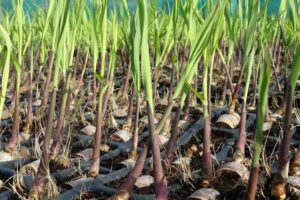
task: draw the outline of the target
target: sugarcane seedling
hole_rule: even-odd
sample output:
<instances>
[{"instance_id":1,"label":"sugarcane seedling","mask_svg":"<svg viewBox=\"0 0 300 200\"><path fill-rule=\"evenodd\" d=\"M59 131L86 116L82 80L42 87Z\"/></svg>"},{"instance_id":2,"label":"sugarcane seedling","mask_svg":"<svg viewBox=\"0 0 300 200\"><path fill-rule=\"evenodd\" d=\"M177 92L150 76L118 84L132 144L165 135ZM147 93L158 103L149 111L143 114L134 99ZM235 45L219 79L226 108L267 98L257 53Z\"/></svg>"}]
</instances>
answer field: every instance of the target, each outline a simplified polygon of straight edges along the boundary
<instances>
[{"instance_id":1,"label":"sugarcane seedling","mask_svg":"<svg viewBox=\"0 0 300 200\"><path fill-rule=\"evenodd\" d=\"M49 165L50 159L49 161L50 151L50 138L51 140L53 122L55 115L56 98L58 89L58 84L59 80L58 80L60 68L60 64L63 59L62 57L66 33L66 25L68 21L70 0L64 2L60 2L56 7L63 12L56 16L62 24L59 31L59 39L57 45L57 50L58 48L57 54L58 56L56 60L53 77L52 90L50 108L48 115L48 118L46 130L44 138L43 149L41 160L39 164L38 170L35 176L29 193L29 197L33 199L39 199L43 192L46 183L47 175L49 172Z\"/></svg>"},{"instance_id":2,"label":"sugarcane seedling","mask_svg":"<svg viewBox=\"0 0 300 200\"><path fill-rule=\"evenodd\" d=\"M260 157L263 140L263 125L265 116L266 108L268 97L268 93L270 78L270 59L271 58L267 57L271 55L267 55L264 59L264 65L260 75L259 88L258 108L257 111L257 119L256 130L254 146L254 152L252 160L250 176L248 181L247 192L247 199L252 200L254 200L256 195L258 181L259 177Z\"/></svg>"},{"instance_id":3,"label":"sugarcane seedling","mask_svg":"<svg viewBox=\"0 0 300 200\"><path fill-rule=\"evenodd\" d=\"M286 182L288 177L289 170L290 154L290 149L292 134L291 119L292 117L293 101L295 90L300 73L300 50L299 46L294 57L294 58L290 75L290 80L287 89L287 99L286 103L284 120L283 129L283 137L281 141L277 169L274 175L271 186L271 192L272 196L278 199L283 199L287 198ZM297 151L295 159L292 165L292 169L291 169L294 174L298 174L298 168L299 170L298 164L299 160L298 155L298 151Z\"/></svg>"},{"instance_id":4,"label":"sugarcane seedling","mask_svg":"<svg viewBox=\"0 0 300 200\"><path fill-rule=\"evenodd\" d=\"M61 135L63 131L65 115L66 113L67 97L69 96L70 90L71 73L70 73L64 82L64 86L62 99L60 107L60 114L58 120L56 124L56 128L55 132L53 136L53 140L52 144L50 148L50 159L52 159L52 160L56 158L59 152L60 147L62 143L62 137Z\"/></svg>"},{"instance_id":5,"label":"sugarcane seedling","mask_svg":"<svg viewBox=\"0 0 300 200\"><path fill-rule=\"evenodd\" d=\"M59 12L55 12L53 18L53 35L51 48L48 53L48 66L47 77L44 86L44 90L42 96L41 103L41 107L45 107L48 104L49 92L51 85L51 81L54 63L55 61L55 56L57 49L57 43L59 35L58 36L59 24L59 19L60 15ZM47 13L46 22L44 27L43 32L41 43L43 46L43 42L47 31L49 26L50 26L51 15L55 8L55 0L50 0Z\"/></svg>"},{"instance_id":6,"label":"sugarcane seedling","mask_svg":"<svg viewBox=\"0 0 300 200\"><path fill-rule=\"evenodd\" d=\"M33 77L34 65L37 63L34 63L34 53L33 42L31 41L32 44L30 50L30 69L28 77L29 81L28 99L28 107L26 123L24 127L23 126L23 131L26 132L30 132L32 126L33 120L33 85Z\"/></svg>"},{"instance_id":7,"label":"sugarcane seedling","mask_svg":"<svg viewBox=\"0 0 300 200\"><path fill-rule=\"evenodd\" d=\"M140 153L132 170L131 173L130 173L122 184L117 193L112 196L113 197L108 198L108 200L128 200L130 197L134 186L138 178L141 174L144 168L145 161L147 154L147 147L144 147L142 152Z\"/></svg>"},{"instance_id":8,"label":"sugarcane seedling","mask_svg":"<svg viewBox=\"0 0 300 200\"><path fill-rule=\"evenodd\" d=\"M10 153L16 150L19 142L18 134L19 136L20 118L20 92L21 76L23 60L23 22L23 16L24 18L23 11L23 1L19 0L15 0L14 2L13 0L13 5L16 17L17 33L17 43L18 51L17 58L13 58L15 69L16 76L15 80L14 99L14 110L13 123L13 127L11 132L11 136L7 145L5 148L6 151Z\"/></svg>"},{"instance_id":9,"label":"sugarcane seedling","mask_svg":"<svg viewBox=\"0 0 300 200\"><path fill-rule=\"evenodd\" d=\"M141 68L142 82L144 86L147 102L147 109L149 129L149 138L150 144L152 148L153 160L154 179L155 185L155 195L156 199L161 200L167 200L167 180L164 173L162 166L160 150L160 141L158 136L155 131L154 118L154 106L152 86L150 61L149 56L148 31L148 19L147 0L138 0L138 11L140 20L139 20L141 32Z\"/></svg>"},{"instance_id":10,"label":"sugarcane seedling","mask_svg":"<svg viewBox=\"0 0 300 200\"><path fill-rule=\"evenodd\" d=\"M131 68L133 84L133 87L135 91L135 113L134 124L132 142L130 154L130 158L132 159L136 159L137 154L138 142L138 138L139 130L138 132L140 109L140 93L141 89L140 58L140 49L141 35L141 31L139 19L139 10L137 10L134 16L131 17L131 27L130 31L131 33L129 37L130 45L130 50Z\"/></svg>"},{"instance_id":11,"label":"sugarcane seedling","mask_svg":"<svg viewBox=\"0 0 300 200\"><path fill-rule=\"evenodd\" d=\"M207 95L207 91L205 85L207 85L207 80L208 66L204 67L203 75L203 94L198 93L196 89L193 89L190 85L195 74L198 66L199 59L202 54L207 46L209 39L209 35L213 34L213 25L220 19L222 11L224 11L225 3L218 4L213 11L209 15L201 30L195 38L191 38L191 43L197 45L192 45L192 47L187 65L184 69L182 76L178 83L178 85L173 95L173 100L170 105L181 96L180 102L181 108L179 107L177 111L176 116L175 122L178 123L187 93L183 91L188 91L190 88L203 102L203 104L208 105L204 102L207 102L204 95ZM174 128L177 126L175 123L171 126L175 126L171 130L171 135L167 146L166 155L167 160L168 158L168 163L172 163L173 160L175 143L177 138L177 128ZM207 165L208 172L212 172L212 168L211 160L210 149L206 149L207 153L204 157L204 161ZM210 135L211 134L206 134L206 148L210 147ZM207 120L208 125L206 127L206 133L210 132L210 117ZM215 37L216 39L220 36L216 33ZM208 61L208 59L205 60ZM188 90L185 89L188 88Z\"/></svg>"}]
</instances>

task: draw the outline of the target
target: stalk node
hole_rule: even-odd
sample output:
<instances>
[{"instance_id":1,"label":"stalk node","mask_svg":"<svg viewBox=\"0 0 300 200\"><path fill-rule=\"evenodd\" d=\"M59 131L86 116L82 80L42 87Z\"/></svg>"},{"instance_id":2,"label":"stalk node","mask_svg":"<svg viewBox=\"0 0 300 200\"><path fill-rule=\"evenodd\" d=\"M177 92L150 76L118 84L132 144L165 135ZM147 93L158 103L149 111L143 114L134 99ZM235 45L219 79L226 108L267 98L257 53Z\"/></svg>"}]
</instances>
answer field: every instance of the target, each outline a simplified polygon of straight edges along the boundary
<instances>
[{"instance_id":1,"label":"stalk node","mask_svg":"<svg viewBox=\"0 0 300 200\"><path fill-rule=\"evenodd\" d=\"M241 163L244 161L245 157L244 153L238 149L236 149L235 153L234 151L233 160L234 162Z\"/></svg>"},{"instance_id":2,"label":"stalk node","mask_svg":"<svg viewBox=\"0 0 300 200\"><path fill-rule=\"evenodd\" d=\"M292 174L296 176L299 176L300 174L300 157L296 157L292 163L291 165L291 169L290 169Z\"/></svg>"},{"instance_id":3,"label":"stalk node","mask_svg":"<svg viewBox=\"0 0 300 200\"><path fill-rule=\"evenodd\" d=\"M56 164L60 167L65 168L63 169L68 168L69 168L71 164L70 160L65 156L61 155L57 156L56 156L55 160L54 160Z\"/></svg>"},{"instance_id":4,"label":"stalk node","mask_svg":"<svg viewBox=\"0 0 300 200\"><path fill-rule=\"evenodd\" d=\"M286 182L287 182L280 174L276 174L272 181L271 186L271 196L278 200L281 200L286 199L286 191L287 193Z\"/></svg>"},{"instance_id":5,"label":"stalk node","mask_svg":"<svg viewBox=\"0 0 300 200\"><path fill-rule=\"evenodd\" d=\"M207 179L209 178L202 178L201 183L201 185L199 185L203 188L207 188L210 187L211 183L210 185L210 180Z\"/></svg>"},{"instance_id":6,"label":"stalk node","mask_svg":"<svg viewBox=\"0 0 300 200\"><path fill-rule=\"evenodd\" d=\"M95 178L98 177L98 171L89 171L87 175L89 177Z\"/></svg>"}]
</instances>

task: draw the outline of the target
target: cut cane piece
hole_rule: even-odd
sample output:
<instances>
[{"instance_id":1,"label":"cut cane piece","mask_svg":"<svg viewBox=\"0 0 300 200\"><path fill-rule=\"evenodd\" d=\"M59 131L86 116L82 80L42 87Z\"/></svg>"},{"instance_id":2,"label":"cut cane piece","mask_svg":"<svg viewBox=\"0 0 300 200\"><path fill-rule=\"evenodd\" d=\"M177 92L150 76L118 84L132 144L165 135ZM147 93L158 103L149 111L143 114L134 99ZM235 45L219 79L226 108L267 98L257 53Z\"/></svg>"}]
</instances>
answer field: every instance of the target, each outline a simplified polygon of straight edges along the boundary
<instances>
[{"instance_id":1,"label":"cut cane piece","mask_svg":"<svg viewBox=\"0 0 300 200\"><path fill-rule=\"evenodd\" d=\"M31 154L29 150L27 149L29 148L24 147L20 147L22 148L18 149L14 156L16 160L17 159L21 159L29 157Z\"/></svg>"},{"instance_id":2,"label":"cut cane piece","mask_svg":"<svg viewBox=\"0 0 300 200\"><path fill-rule=\"evenodd\" d=\"M287 181L288 185L288 188L293 196L296 196L299 200L300 196L300 177L298 176L289 176Z\"/></svg>"},{"instance_id":3,"label":"cut cane piece","mask_svg":"<svg viewBox=\"0 0 300 200\"><path fill-rule=\"evenodd\" d=\"M37 99L37 100L32 103L32 104L34 107L38 107L41 106L42 102L41 99Z\"/></svg>"},{"instance_id":4,"label":"cut cane piece","mask_svg":"<svg viewBox=\"0 0 300 200\"><path fill-rule=\"evenodd\" d=\"M127 159L119 163L122 164L128 168L133 168L136 162L136 160L132 159Z\"/></svg>"},{"instance_id":5,"label":"cut cane piece","mask_svg":"<svg viewBox=\"0 0 300 200\"><path fill-rule=\"evenodd\" d=\"M247 168L242 164L238 162L231 162L227 163L222 166L217 170L217 174L221 177L223 176L221 174L227 173L235 175L233 174L235 174L239 176L242 180L248 180L249 174L249 172Z\"/></svg>"},{"instance_id":6,"label":"cut cane piece","mask_svg":"<svg viewBox=\"0 0 300 200\"><path fill-rule=\"evenodd\" d=\"M38 167L40 163L40 159L36 160L30 163L26 164L23 168L24 172L27 174L36 174L38 169Z\"/></svg>"},{"instance_id":7,"label":"cut cane piece","mask_svg":"<svg viewBox=\"0 0 300 200\"><path fill-rule=\"evenodd\" d=\"M240 115L236 113L231 113L233 114L224 114L220 116L216 123L222 126L224 126L224 125L228 127L229 128L234 129L239 125L240 119Z\"/></svg>"},{"instance_id":8,"label":"cut cane piece","mask_svg":"<svg viewBox=\"0 0 300 200\"><path fill-rule=\"evenodd\" d=\"M19 141L20 143L25 142L29 140L31 136L30 134L26 132L23 132L19 134Z\"/></svg>"},{"instance_id":9,"label":"cut cane piece","mask_svg":"<svg viewBox=\"0 0 300 200\"><path fill-rule=\"evenodd\" d=\"M205 200L215 200L220 194L217 190L210 188L201 188L196 191L186 199L190 199Z\"/></svg>"},{"instance_id":10,"label":"cut cane piece","mask_svg":"<svg viewBox=\"0 0 300 200\"><path fill-rule=\"evenodd\" d=\"M85 149L77 153L76 154L76 155L86 161L90 160L92 158L92 154L93 150L92 148L88 148L86 149Z\"/></svg>"},{"instance_id":11,"label":"cut cane piece","mask_svg":"<svg viewBox=\"0 0 300 200\"><path fill-rule=\"evenodd\" d=\"M6 109L4 110L3 110L2 114L1 119L4 120L8 119L12 117L12 113L7 109Z\"/></svg>"},{"instance_id":12,"label":"cut cane piece","mask_svg":"<svg viewBox=\"0 0 300 200\"><path fill-rule=\"evenodd\" d=\"M119 118L125 118L127 116L127 112L125 110L121 109L118 109L114 111L113 110L112 114L114 117Z\"/></svg>"},{"instance_id":13,"label":"cut cane piece","mask_svg":"<svg viewBox=\"0 0 300 200\"><path fill-rule=\"evenodd\" d=\"M149 187L150 185L154 183L154 178L152 176L148 175L142 175L144 176L140 176L137 180L135 184L135 186L139 187L137 188L142 188Z\"/></svg>"},{"instance_id":14,"label":"cut cane piece","mask_svg":"<svg viewBox=\"0 0 300 200\"><path fill-rule=\"evenodd\" d=\"M173 163L180 166L190 166L190 164L192 160L190 157L181 157L177 159L176 159Z\"/></svg>"},{"instance_id":15,"label":"cut cane piece","mask_svg":"<svg viewBox=\"0 0 300 200\"><path fill-rule=\"evenodd\" d=\"M74 188L80 185L88 182L94 180L94 178L90 177L83 177L76 179L66 183L66 185L68 185L72 188Z\"/></svg>"},{"instance_id":16,"label":"cut cane piece","mask_svg":"<svg viewBox=\"0 0 300 200\"><path fill-rule=\"evenodd\" d=\"M163 146L167 144L169 140L169 137L165 135L161 135L157 136L159 137L161 145Z\"/></svg>"},{"instance_id":17,"label":"cut cane piece","mask_svg":"<svg viewBox=\"0 0 300 200\"><path fill-rule=\"evenodd\" d=\"M81 132L85 133L87 135L94 135L96 131L96 127L92 125L89 125L87 126L82 129L81 128Z\"/></svg>"},{"instance_id":18,"label":"cut cane piece","mask_svg":"<svg viewBox=\"0 0 300 200\"><path fill-rule=\"evenodd\" d=\"M132 134L129 132L125 130L120 130L116 132L111 135L111 139L112 139L119 142L125 142L129 141L132 137Z\"/></svg>"},{"instance_id":19,"label":"cut cane piece","mask_svg":"<svg viewBox=\"0 0 300 200\"><path fill-rule=\"evenodd\" d=\"M178 126L181 130L185 130L192 125L191 124L188 120L187 120L181 120L178 122Z\"/></svg>"},{"instance_id":20,"label":"cut cane piece","mask_svg":"<svg viewBox=\"0 0 300 200\"><path fill-rule=\"evenodd\" d=\"M272 127L273 123L271 122L264 122L263 125L263 129L264 133L265 131L269 131Z\"/></svg>"},{"instance_id":21,"label":"cut cane piece","mask_svg":"<svg viewBox=\"0 0 300 200\"><path fill-rule=\"evenodd\" d=\"M11 154L6 152L0 152L0 162L4 162L13 160L13 158Z\"/></svg>"}]
</instances>

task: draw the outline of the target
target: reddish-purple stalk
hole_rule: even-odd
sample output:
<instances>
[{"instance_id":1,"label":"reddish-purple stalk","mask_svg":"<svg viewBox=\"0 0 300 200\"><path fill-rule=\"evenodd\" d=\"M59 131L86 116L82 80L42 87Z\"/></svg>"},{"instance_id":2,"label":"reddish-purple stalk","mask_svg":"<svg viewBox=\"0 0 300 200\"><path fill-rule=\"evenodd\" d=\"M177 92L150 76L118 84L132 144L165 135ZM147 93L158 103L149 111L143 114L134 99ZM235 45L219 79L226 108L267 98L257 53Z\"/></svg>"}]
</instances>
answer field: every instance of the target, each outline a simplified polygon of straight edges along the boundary
<instances>
[{"instance_id":1,"label":"reddish-purple stalk","mask_svg":"<svg viewBox=\"0 0 300 200\"><path fill-rule=\"evenodd\" d=\"M160 147L160 140L155 130L154 119L153 113L149 105L149 103L147 103L148 119L150 136L152 148L153 158L154 181L155 183L155 196L157 200L167 200L168 193L167 190L167 180L164 174L161 160Z\"/></svg>"},{"instance_id":2,"label":"reddish-purple stalk","mask_svg":"<svg viewBox=\"0 0 300 200\"><path fill-rule=\"evenodd\" d=\"M77 95L81 86L80 83L80 79L78 84L74 91L71 88L71 83L75 83L76 81L76 72L74 72L74 76L72 76L70 83L69 91L70 90L68 93L66 105L65 111L65 115L67 116L72 113L70 113L70 112L72 108L72 104L74 99ZM84 67L84 70L83 71L86 69ZM81 74L82 76L84 75L82 74ZM85 72L81 72L83 73Z\"/></svg>"},{"instance_id":3,"label":"reddish-purple stalk","mask_svg":"<svg viewBox=\"0 0 300 200\"><path fill-rule=\"evenodd\" d=\"M219 105L222 106L224 106L226 99L227 91L227 87L228 79L226 75L225 80L225 82L222 93L221 98L220 102L219 100Z\"/></svg>"},{"instance_id":4,"label":"reddish-purple stalk","mask_svg":"<svg viewBox=\"0 0 300 200\"><path fill-rule=\"evenodd\" d=\"M19 120L20 115L19 98L19 90L17 89L15 89L15 97L14 114L13 119L14 119L13 123L13 127L11 132L11 136L7 145L5 148L6 151L8 152L12 152L16 150L19 140L18 136L19 128L20 118ZM17 87L18 83L17 84L18 78L16 78L15 88Z\"/></svg>"},{"instance_id":5,"label":"reddish-purple stalk","mask_svg":"<svg viewBox=\"0 0 300 200\"><path fill-rule=\"evenodd\" d=\"M124 84L120 91L122 93L120 93L122 97L127 97L128 95L128 89L131 76L131 72L130 68L127 68L126 76L125 79Z\"/></svg>"},{"instance_id":6,"label":"reddish-purple stalk","mask_svg":"<svg viewBox=\"0 0 300 200\"><path fill-rule=\"evenodd\" d=\"M224 82L229 85L229 87L233 93L234 89L232 78L231 71L228 70L228 67L225 63L223 66L223 70L224 69L226 74L227 82ZM230 68L231 70L233 69L231 68Z\"/></svg>"},{"instance_id":7,"label":"reddish-purple stalk","mask_svg":"<svg viewBox=\"0 0 300 200\"><path fill-rule=\"evenodd\" d=\"M294 92L290 84L289 84L287 88L287 98L285 116L283 130L283 137L280 146L280 148L278 160L278 167L273 180L272 179L272 183L271 190L272 196L278 197L282 195L282 191L284 191L284 196L286 193L286 181L288 177L289 167L289 158L290 152L289 154L292 134L291 129L291 122L292 114L293 102Z\"/></svg>"},{"instance_id":8,"label":"reddish-purple stalk","mask_svg":"<svg viewBox=\"0 0 300 200\"><path fill-rule=\"evenodd\" d=\"M132 171L122 184L118 192L107 200L119 200L117 199L127 200L130 198L130 194L135 184L135 183L141 174L144 168L144 165L147 153L147 147L144 147L143 151L140 153L138 158Z\"/></svg>"},{"instance_id":9,"label":"reddish-purple stalk","mask_svg":"<svg viewBox=\"0 0 300 200\"><path fill-rule=\"evenodd\" d=\"M246 199L249 200L255 200L256 193L258 180L259 176L259 168L257 167L252 167L251 170L250 174L249 181L247 189L247 195Z\"/></svg>"},{"instance_id":10,"label":"reddish-purple stalk","mask_svg":"<svg viewBox=\"0 0 300 200\"><path fill-rule=\"evenodd\" d=\"M48 102L48 99L50 87L52 75L53 68L55 55L53 51L50 51L49 54L49 67L47 71L47 76L45 86L44 92L43 93L41 106L46 106Z\"/></svg>"},{"instance_id":11,"label":"reddish-purple stalk","mask_svg":"<svg viewBox=\"0 0 300 200\"><path fill-rule=\"evenodd\" d=\"M81 74L79 79L78 82L76 89L72 93L71 91L68 93L66 109L65 113L68 114L70 112L72 101L78 94L83 84L83 80L87 64L88 59L88 55L90 54L87 54L85 62L84 67ZM76 60L76 63L80 61ZM75 80L74 81L75 83Z\"/></svg>"},{"instance_id":12,"label":"reddish-purple stalk","mask_svg":"<svg viewBox=\"0 0 300 200\"><path fill-rule=\"evenodd\" d=\"M34 86L37 81L38 83L37 79L40 77L37 77L41 75L40 74L39 72L37 76L35 76L36 78L34 81L32 75L29 71L27 78L23 84L21 85L20 90L20 94L24 93L28 93L29 96L29 90L33 88L30 85L30 78L31 80L31 85ZM41 48L40 46L37 50L33 59L33 67L35 67L38 63L38 61L40 53Z\"/></svg>"},{"instance_id":13,"label":"reddish-purple stalk","mask_svg":"<svg viewBox=\"0 0 300 200\"><path fill-rule=\"evenodd\" d=\"M240 65L242 66L241 69L238 80L232 94L232 100L229 106L229 113L233 113L235 110L236 105L238 102L238 95L240 90L242 86L242 80L245 68L245 64L243 63ZM239 56L240 58L242 57L242 53L240 48L239 52Z\"/></svg>"},{"instance_id":14,"label":"reddish-purple stalk","mask_svg":"<svg viewBox=\"0 0 300 200\"><path fill-rule=\"evenodd\" d=\"M28 108L26 122L25 126L23 127L23 131L28 132L30 131L32 125L33 117L33 97L32 86L33 86L31 73L29 73L29 82L28 99Z\"/></svg>"},{"instance_id":15,"label":"reddish-purple stalk","mask_svg":"<svg viewBox=\"0 0 300 200\"><path fill-rule=\"evenodd\" d=\"M134 131L132 141L131 151L130 154L130 158L135 159L137 154L138 140L139 128L138 130L139 117L140 103L139 98L139 94L137 91L136 96L136 112L134 124ZM174 105L174 102L171 100L163 116L159 122L159 123L155 131L158 133L160 133L164 127L165 124L171 113L172 109Z\"/></svg>"},{"instance_id":16,"label":"reddish-purple stalk","mask_svg":"<svg viewBox=\"0 0 300 200\"><path fill-rule=\"evenodd\" d=\"M75 97L78 93L83 84L83 80L85 71L86 69L87 61L87 59L83 70L79 79L78 84L76 88L74 93L75 95Z\"/></svg>"},{"instance_id":17,"label":"reddish-purple stalk","mask_svg":"<svg viewBox=\"0 0 300 200\"><path fill-rule=\"evenodd\" d=\"M38 199L39 194L43 191L43 188L45 184L45 181L49 167L49 160L50 144L50 140L51 138L53 121L55 113L56 100L57 92L57 88L53 88L51 99L50 108L46 130L44 138L43 148L41 160L36 174L31 187L30 194L29 196L34 199Z\"/></svg>"},{"instance_id":18,"label":"reddish-purple stalk","mask_svg":"<svg viewBox=\"0 0 300 200\"><path fill-rule=\"evenodd\" d=\"M285 114L285 110L287 103L287 99L288 93L287 95L288 88L287 90L288 86L288 82L289 82L287 77L284 77L284 94L279 110L277 112L278 114L283 115Z\"/></svg>"},{"instance_id":19,"label":"reddish-purple stalk","mask_svg":"<svg viewBox=\"0 0 300 200\"><path fill-rule=\"evenodd\" d=\"M284 125L284 131L282 140L280 148L279 159L278 157L279 165L279 169L280 173L288 164L289 160L289 154L291 138L291 127L292 105L294 92L292 90L291 86L289 85L287 89L288 89L287 94L287 101L285 118Z\"/></svg>"},{"instance_id":20,"label":"reddish-purple stalk","mask_svg":"<svg viewBox=\"0 0 300 200\"><path fill-rule=\"evenodd\" d=\"M66 107L67 103L67 99L70 92L70 84L71 74L69 74L67 78L68 79L64 81L64 86L62 91L63 97L62 95L62 100L60 109L60 113L56 126L56 130L53 136L53 142L50 149L50 155L52 158L50 159L53 159L58 155L60 147L62 142L61 139L61 135L63 130Z\"/></svg>"},{"instance_id":21,"label":"reddish-purple stalk","mask_svg":"<svg viewBox=\"0 0 300 200\"><path fill-rule=\"evenodd\" d=\"M133 92L132 92L129 98L129 102L128 111L127 118L126 116L125 123L123 125L123 129L127 131L130 131L132 122L133 110L134 96Z\"/></svg>"},{"instance_id":22,"label":"reddish-purple stalk","mask_svg":"<svg viewBox=\"0 0 300 200\"><path fill-rule=\"evenodd\" d=\"M137 155L138 141L139 128L138 130L139 118L140 105L139 96L139 92L136 92L136 103L135 108L136 106L135 118L134 123L134 127L133 131L134 129L132 140L132 144L131 148L130 157L131 159L135 159Z\"/></svg>"},{"instance_id":23,"label":"reddish-purple stalk","mask_svg":"<svg viewBox=\"0 0 300 200\"><path fill-rule=\"evenodd\" d=\"M102 109L102 95L99 95L97 113L97 115L96 120L97 118L96 131L94 141L94 145L92 157L92 161L90 166L89 173L90 176L94 177L98 176L99 167L100 159L99 160L100 154L100 147L102 131L102 124L103 120Z\"/></svg>"},{"instance_id":24,"label":"reddish-purple stalk","mask_svg":"<svg viewBox=\"0 0 300 200\"><path fill-rule=\"evenodd\" d=\"M28 132L30 131L32 125L33 119L33 88L35 84L35 81L34 83L33 78L31 72L29 72L29 82L28 99L28 107L26 123L24 127L23 126L23 131ZM40 56L41 45L40 45L33 60L33 68L38 64L39 54ZM33 70L34 72L34 69Z\"/></svg>"},{"instance_id":25,"label":"reddish-purple stalk","mask_svg":"<svg viewBox=\"0 0 300 200\"><path fill-rule=\"evenodd\" d=\"M235 154L234 156L234 160L238 160L237 161L244 158L246 142L246 121L247 117L246 104L245 100L243 100L242 107L242 112L240 122L239 136L237 141Z\"/></svg>"},{"instance_id":26,"label":"reddish-purple stalk","mask_svg":"<svg viewBox=\"0 0 300 200\"><path fill-rule=\"evenodd\" d=\"M105 93L104 102L103 99L103 91L99 91L98 103L97 114L97 118L96 131L94 141L94 146L92 155L92 159L90 167L89 172L88 171L89 176L94 177L98 176L98 174L100 166L100 148L102 132L102 125L104 120L104 116L106 112L107 108L107 106L110 94L110 90L111 86L110 85ZM100 88L103 88L101 85L100 86Z\"/></svg>"},{"instance_id":27,"label":"reddish-purple stalk","mask_svg":"<svg viewBox=\"0 0 300 200\"><path fill-rule=\"evenodd\" d=\"M15 81L14 97L15 95L14 104L14 110L13 123L13 127L11 132L11 136L7 145L5 148L5 151L10 152L11 152L15 151L18 145L19 139L18 135L19 131L20 117L20 87L19 89L20 83L19 74L17 74L17 73L21 73L17 71L16 74Z\"/></svg>"},{"instance_id":28,"label":"reddish-purple stalk","mask_svg":"<svg viewBox=\"0 0 300 200\"><path fill-rule=\"evenodd\" d=\"M231 102L229 106L229 113L233 113L235 110L236 105L238 101L238 94L240 90L242 81L241 80L240 78L232 94L232 98Z\"/></svg>"},{"instance_id":29,"label":"reddish-purple stalk","mask_svg":"<svg viewBox=\"0 0 300 200\"><path fill-rule=\"evenodd\" d=\"M204 106L204 113L207 113L206 117L205 115L204 118L204 128L203 147L203 157L202 155L203 163L203 167L205 171L205 175L203 177L203 183L202 181L203 186L207 186L207 181L209 182L213 176L212 163L211 152L210 148L211 134L211 119L208 113L208 106ZM205 112L206 110L207 112Z\"/></svg>"},{"instance_id":30,"label":"reddish-purple stalk","mask_svg":"<svg viewBox=\"0 0 300 200\"><path fill-rule=\"evenodd\" d=\"M181 108L182 107L178 106L177 111L175 117L175 119L172 125L172 126L170 133L170 137L167 146L166 151L166 155L167 163L172 163L174 155L174 148L177 137L178 131L178 124L180 119L181 113Z\"/></svg>"},{"instance_id":31,"label":"reddish-purple stalk","mask_svg":"<svg viewBox=\"0 0 300 200\"><path fill-rule=\"evenodd\" d=\"M27 119L26 126L27 127L26 131L29 131L31 128L32 124L33 112L33 107L32 109L33 103L33 97L32 86L33 88L32 79L32 75L30 75L29 84L28 105Z\"/></svg>"}]
</instances>

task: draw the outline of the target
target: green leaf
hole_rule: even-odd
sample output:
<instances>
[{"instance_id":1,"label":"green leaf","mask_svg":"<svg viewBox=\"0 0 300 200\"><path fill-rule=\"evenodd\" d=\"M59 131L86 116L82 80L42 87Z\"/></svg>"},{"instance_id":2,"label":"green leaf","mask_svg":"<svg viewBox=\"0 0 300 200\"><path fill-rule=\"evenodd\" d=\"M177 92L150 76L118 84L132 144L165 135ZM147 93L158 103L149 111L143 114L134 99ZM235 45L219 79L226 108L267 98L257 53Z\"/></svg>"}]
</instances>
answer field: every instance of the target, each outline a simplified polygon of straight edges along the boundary
<instances>
[{"instance_id":1,"label":"green leaf","mask_svg":"<svg viewBox=\"0 0 300 200\"><path fill-rule=\"evenodd\" d=\"M206 101L204 94L199 92L194 88L187 82L185 82L185 87L189 89L187 90L190 90L195 94L197 98L203 102Z\"/></svg>"},{"instance_id":2,"label":"green leaf","mask_svg":"<svg viewBox=\"0 0 300 200\"><path fill-rule=\"evenodd\" d=\"M2 56L0 61L1 61L0 65L3 66L2 78L1 83L0 104L0 121L1 121L5 99L6 94L7 90L8 83L10 70L10 62L11 50L12 46L10 38L8 33L0 23L0 39L4 40L5 42L5 46L2 48L1 55Z\"/></svg>"},{"instance_id":3,"label":"green leaf","mask_svg":"<svg viewBox=\"0 0 300 200\"><path fill-rule=\"evenodd\" d=\"M245 69L245 88L243 96L244 101L247 102L248 91L249 89L251 78L254 60L254 56L255 54L256 48L253 48L248 59L247 60L246 66Z\"/></svg>"},{"instance_id":4,"label":"green leaf","mask_svg":"<svg viewBox=\"0 0 300 200\"><path fill-rule=\"evenodd\" d=\"M21 66L16 56L12 53L11 56L12 63L14 64L15 69L17 73L20 73L21 69Z\"/></svg>"},{"instance_id":5,"label":"green leaf","mask_svg":"<svg viewBox=\"0 0 300 200\"><path fill-rule=\"evenodd\" d=\"M265 117L265 114L267 106L268 95L270 78L271 71L270 70L270 56L271 55L267 54L264 60L264 66L260 75L259 88L259 92L258 107L257 114L256 135L256 139L254 147L254 153L252 162L252 166L257 167L259 166L259 162L261 150L261 148L263 140L263 125Z\"/></svg>"},{"instance_id":6,"label":"green leaf","mask_svg":"<svg viewBox=\"0 0 300 200\"><path fill-rule=\"evenodd\" d=\"M104 76L103 76L99 73L94 75L96 76L96 77L99 83L100 81L100 83L104 80Z\"/></svg>"},{"instance_id":7,"label":"green leaf","mask_svg":"<svg viewBox=\"0 0 300 200\"><path fill-rule=\"evenodd\" d=\"M299 46L294 57L293 63L291 71L291 84L292 90L294 90L297 84L298 78L299 80L300 72L300 48Z\"/></svg>"},{"instance_id":8,"label":"green leaf","mask_svg":"<svg viewBox=\"0 0 300 200\"><path fill-rule=\"evenodd\" d=\"M152 87L152 79L150 61L149 49L148 38L148 15L147 4L147 0L139 0L138 3L139 14L140 20L139 19L141 31L141 65L142 81L145 89L146 97L150 108L154 113L154 105Z\"/></svg>"}]
</instances>

